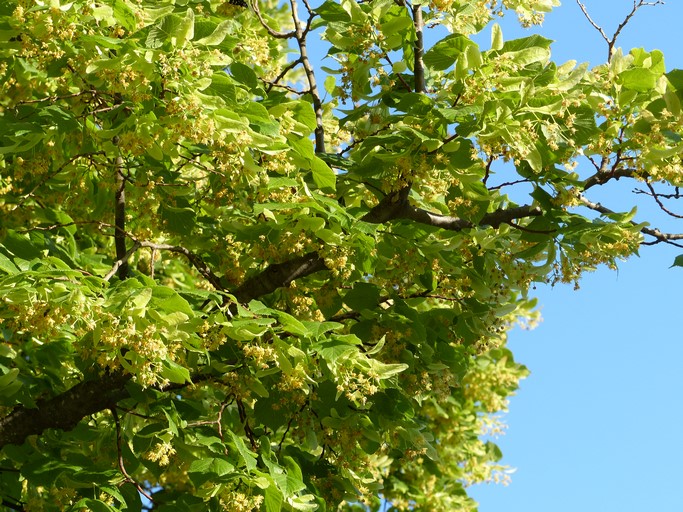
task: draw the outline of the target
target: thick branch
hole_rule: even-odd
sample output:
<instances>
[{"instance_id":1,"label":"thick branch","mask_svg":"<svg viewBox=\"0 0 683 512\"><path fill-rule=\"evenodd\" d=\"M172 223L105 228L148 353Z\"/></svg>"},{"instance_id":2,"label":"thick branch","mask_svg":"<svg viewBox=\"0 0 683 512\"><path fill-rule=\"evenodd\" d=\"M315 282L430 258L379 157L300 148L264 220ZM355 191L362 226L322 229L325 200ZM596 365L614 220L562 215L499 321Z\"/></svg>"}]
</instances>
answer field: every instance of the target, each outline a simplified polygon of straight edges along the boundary
<instances>
[{"instance_id":1,"label":"thick branch","mask_svg":"<svg viewBox=\"0 0 683 512\"><path fill-rule=\"evenodd\" d=\"M123 280L127 278L129 270L127 253L126 244L125 219L126 213L126 207L125 188L126 180L123 169L123 158L117 155L116 162L116 169L115 216L115 225L116 229L114 235L117 263L120 263L117 270L119 279ZM115 138L114 144L118 144L118 138Z\"/></svg>"},{"instance_id":2,"label":"thick branch","mask_svg":"<svg viewBox=\"0 0 683 512\"><path fill-rule=\"evenodd\" d=\"M312 252L305 255L291 259L282 263L269 265L266 269L257 275L250 278L243 283L240 287L235 290L233 294L239 303L246 303L252 300L273 292L280 287L287 286L293 281L319 271L327 269L323 259L319 256L317 252Z\"/></svg>"},{"instance_id":3,"label":"thick branch","mask_svg":"<svg viewBox=\"0 0 683 512\"><path fill-rule=\"evenodd\" d=\"M584 181L583 190L587 190L597 185L602 185L613 179L617 180L622 177L634 178L637 176L635 169L626 168L605 172L599 171L588 178Z\"/></svg>"},{"instance_id":4,"label":"thick branch","mask_svg":"<svg viewBox=\"0 0 683 512\"><path fill-rule=\"evenodd\" d=\"M28 436L39 434L49 428L69 430L75 427L78 423L84 417L114 406L118 401L129 396L124 386L132 376L117 372L110 374L106 374L97 379L83 382L76 385L64 393L49 399L38 401L36 408L27 409L22 406L17 407L8 415L0 419L0 449L8 444L22 444Z\"/></svg>"},{"instance_id":5,"label":"thick branch","mask_svg":"<svg viewBox=\"0 0 683 512\"><path fill-rule=\"evenodd\" d=\"M416 39L414 49L414 70L415 92L421 93L425 92L426 87L425 82L425 72L423 59L424 51L424 45L423 32L424 26L422 9L422 5L416 5L412 7L413 21L416 34Z\"/></svg>"},{"instance_id":6,"label":"thick branch","mask_svg":"<svg viewBox=\"0 0 683 512\"><path fill-rule=\"evenodd\" d=\"M323 121L323 109L313 67L308 56L306 36L308 32L308 27L312 18L313 14L310 15L306 28L302 27L301 21L298 15L298 5L296 0L290 0L291 7L295 30L295 36L299 47L300 55L300 60L303 66L309 86L309 90L312 98L313 106L316 118L315 139L315 151L318 153L325 153L325 147Z\"/></svg>"},{"instance_id":7,"label":"thick branch","mask_svg":"<svg viewBox=\"0 0 683 512\"><path fill-rule=\"evenodd\" d=\"M487 214L477 223L461 218L431 212L411 205L408 200L409 188L405 188L399 191L388 195L377 205L361 219L366 222L376 224L388 222L392 220L406 219L443 229L454 231L458 231L479 226L491 226L496 228L505 223L509 224L516 219L542 215L542 210L536 206L524 206L500 209Z\"/></svg>"}]
</instances>

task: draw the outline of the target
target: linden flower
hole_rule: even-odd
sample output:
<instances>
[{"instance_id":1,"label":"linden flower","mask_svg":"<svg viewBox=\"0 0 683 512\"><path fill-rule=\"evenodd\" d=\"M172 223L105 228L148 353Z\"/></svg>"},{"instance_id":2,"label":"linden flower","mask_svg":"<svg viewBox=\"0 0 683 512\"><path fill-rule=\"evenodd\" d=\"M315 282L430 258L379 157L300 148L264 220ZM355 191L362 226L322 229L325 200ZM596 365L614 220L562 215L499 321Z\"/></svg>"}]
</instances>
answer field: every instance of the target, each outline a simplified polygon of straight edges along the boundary
<instances>
[{"instance_id":1,"label":"linden flower","mask_svg":"<svg viewBox=\"0 0 683 512\"><path fill-rule=\"evenodd\" d=\"M154 448L145 454L145 458L150 461L157 462L161 466L167 466L170 462L170 457L176 454L176 451L169 442L164 442L162 443L157 443Z\"/></svg>"}]
</instances>

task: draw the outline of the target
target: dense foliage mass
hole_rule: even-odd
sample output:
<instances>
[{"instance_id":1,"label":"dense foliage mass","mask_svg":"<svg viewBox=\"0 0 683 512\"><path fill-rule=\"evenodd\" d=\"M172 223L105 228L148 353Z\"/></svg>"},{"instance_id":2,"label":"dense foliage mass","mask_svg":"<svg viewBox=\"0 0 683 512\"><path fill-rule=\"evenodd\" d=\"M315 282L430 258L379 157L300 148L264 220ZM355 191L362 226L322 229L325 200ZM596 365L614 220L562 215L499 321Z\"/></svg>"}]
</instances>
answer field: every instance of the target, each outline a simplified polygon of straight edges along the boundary
<instances>
[{"instance_id":1,"label":"dense foliage mass","mask_svg":"<svg viewBox=\"0 0 683 512\"><path fill-rule=\"evenodd\" d=\"M583 271L635 254L641 243L671 242L681 238L632 221L635 212L616 213L591 199L591 193L620 179L634 179L665 208L657 185L681 185L683 73L667 73L660 51L610 49L610 61L594 68L550 61L550 41L537 35L506 42L498 25L492 26L490 46L480 47L473 38L506 9L516 10L522 24L537 24L558 0L325 1L315 6L306 2L185 0L0 0L0 469L0 506L15 510L289 511L378 509L383 497L397 510L447 511L476 509L465 489L472 482L507 479L498 448L488 439L501 428L496 415L527 372L505 347L506 333L514 324L534 322L533 283L575 283ZM321 38L329 51L321 66L319 57ZM574 172L580 158L590 173Z\"/></svg>"}]
</instances>

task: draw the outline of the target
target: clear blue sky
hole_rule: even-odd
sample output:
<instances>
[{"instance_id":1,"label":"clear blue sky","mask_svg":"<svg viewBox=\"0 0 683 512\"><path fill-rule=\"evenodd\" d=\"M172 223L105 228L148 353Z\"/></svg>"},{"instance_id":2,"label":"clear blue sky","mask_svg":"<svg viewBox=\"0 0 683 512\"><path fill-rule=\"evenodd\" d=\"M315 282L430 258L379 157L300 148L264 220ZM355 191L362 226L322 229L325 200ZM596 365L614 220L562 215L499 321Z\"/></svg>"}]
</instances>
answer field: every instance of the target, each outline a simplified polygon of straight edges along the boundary
<instances>
[{"instance_id":1,"label":"clear blue sky","mask_svg":"<svg viewBox=\"0 0 683 512\"><path fill-rule=\"evenodd\" d=\"M580 291L573 291L572 286L540 287L536 290L544 320L535 331L513 331L509 344L517 359L533 371L511 402L507 434L497 440L505 456L503 462L517 468L510 486L486 485L473 487L470 492L480 503L480 512L520 511L527 512L599 512L683 511L683 487L680 468L683 457L683 343L678 315L682 314L680 298L683 268L669 269L675 256L683 253L683 249L661 245L641 248L641 256L622 264L616 273L603 268L582 278ZM617 41L627 51L634 46L664 51L668 69L683 68L683 0L670 0L664 5L641 8ZM559 63L572 59L597 65L605 61L607 45L588 23L574 0L563 0L563 6L548 15L544 26L531 30L555 40L552 58ZM629 193L636 185L621 179L619 191L598 198L606 205L627 205L635 200L641 204L637 221L652 216L660 220L656 226L683 233L683 221L664 220L651 206ZM584 0L594 20L611 35L633 5L633 0ZM507 20L503 28L506 39L528 35L529 31L511 29Z\"/></svg>"}]
</instances>

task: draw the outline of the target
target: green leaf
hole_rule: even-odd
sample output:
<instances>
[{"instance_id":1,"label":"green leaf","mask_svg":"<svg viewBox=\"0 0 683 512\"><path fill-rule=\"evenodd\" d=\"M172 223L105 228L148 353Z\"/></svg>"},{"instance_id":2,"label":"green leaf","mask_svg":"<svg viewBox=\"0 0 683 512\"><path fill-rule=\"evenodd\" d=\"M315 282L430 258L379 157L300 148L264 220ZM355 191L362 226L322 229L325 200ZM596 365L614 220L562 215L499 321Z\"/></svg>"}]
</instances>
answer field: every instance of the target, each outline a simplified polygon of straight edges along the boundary
<instances>
[{"instance_id":1,"label":"green leaf","mask_svg":"<svg viewBox=\"0 0 683 512\"><path fill-rule=\"evenodd\" d=\"M145 44L148 48L160 48L175 35L183 20L178 16L174 14L171 14L164 17L154 25L150 29L146 39Z\"/></svg>"},{"instance_id":2,"label":"green leaf","mask_svg":"<svg viewBox=\"0 0 683 512\"><path fill-rule=\"evenodd\" d=\"M621 72L618 77L618 81L627 89L639 92L646 92L655 88L659 76L648 69L638 68L632 68Z\"/></svg>"},{"instance_id":3,"label":"green leaf","mask_svg":"<svg viewBox=\"0 0 683 512\"><path fill-rule=\"evenodd\" d=\"M191 463L188 472L191 481L198 487L206 482L215 480L217 477L221 477L232 473L235 469L231 463L222 458L211 457L195 460Z\"/></svg>"},{"instance_id":4,"label":"green leaf","mask_svg":"<svg viewBox=\"0 0 683 512\"><path fill-rule=\"evenodd\" d=\"M266 512L281 512L284 499L282 493L273 485L272 485L265 489L264 496L264 501Z\"/></svg>"},{"instance_id":5,"label":"green leaf","mask_svg":"<svg viewBox=\"0 0 683 512\"><path fill-rule=\"evenodd\" d=\"M177 234L188 235L193 231L196 221L195 217L196 213L194 209L189 207L174 207L166 204L162 204L159 209L162 221L164 222L166 228L170 231Z\"/></svg>"},{"instance_id":6,"label":"green leaf","mask_svg":"<svg viewBox=\"0 0 683 512\"><path fill-rule=\"evenodd\" d=\"M529 151L525 159L533 171L537 173L541 172L543 167L543 163L541 153L535 147Z\"/></svg>"},{"instance_id":7,"label":"green leaf","mask_svg":"<svg viewBox=\"0 0 683 512\"><path fill-rule=\"evenodd\" d=\"M683 267L683 254L678 256L674 259L674 260L673 264L668 268L679 267Z\"/></svg>"},{"instance_id":8,"label":"green leaf","mask_svg":"<svg viewBox=\"0 0 683 512\"><path fill-rule=\"evenodd\" d=\"M376 285L369 283L364 283L355 283L353 289L346 293L343 299L345 304L355 311L360 311L364 309L374 309L379 305L381 295L380 290Z\"/></svg>"},{"instance_id":9,"label":"green leaf","mask_svg":"<svg viewBox=\"0 0 683 512\"><path fill-rule=\"evenodd\" d=\"M459 34L452 34L441 40L426 52L423 58L425 65L435 70L444 70L452 66L459 57L466 51L469 46L476 45L468 38Z\"/></svg>"},{"instance_id":10,"label":"green leaf","mask_svg":"<svg viewBox=\"0 0 683 512\"><path fill-rule=\"evenodd\" d=\"M323 4L316 8L315 11L323 20L330 21L338 21L345 22L350 21L351 18L347 11L340 5L336 2L330 0L326 0Z\"/></svg>"},{"instance_id":11,"label":"green leaf","mask_svg":"<svg viewBox=\"0 0 683 512\"><path fill-rule=\"evenodd\" d=\"M188 369L172 360L167 359L162 362L162 369L160 373L162 378L166 379L172 383L179 384L184 384L191 381L190 373Z\"/></svg>"},{"instance_id":12,"label":"green leaf","mask_svg":"<svg viewBox=\"0 0 683 512\"><path fill-rule=\"evenodd\" d=\"M249 89L253 90L259 87L259 82L256 74L252 68L240 62L235 62L231 64L230 69L231 74L235 80L246 85Z\"/></svg>"},{"instance_id":13,"label":"green leaf","mask_svg":"<svg viewBox=\"0 0 683 512\"><path fill-rule=\"evenodd\" d=\"M247 471L250 471L256 468L256 455L252 451L248 449L242 438L238 436L231 430L228 432L235 446L239 453L242 460L246 467Z\"/></svg>"},{"instance_id":14,"label":"green leaf","mask_svg":"<svg viewBox=\"0 0 683 512\"><path fill-rule=\"evenodd\" d=\"M504 42L502 30L498 23L494 23L491 30L491 50L502 50Z\"/></svg>"},{"instance_id":15,"label":"green leaf","mask_svg":"<svg viewBox=\"0 0 683 512\"><path fill-rule=\"evenodd\" d=\"M124 0L114 0L112 6L114 18L127 30L132 32L137 29L137 20L134 12Z\"/></svg>"},{"instance_id":16,"label":"green leaf","mask_svg":"<svg viewBox=\"0 0 683 512\"><path fill-rule=\"evenodd\" d=\"M334 192L336 188L336 176L333 170L318 156L314 156L311 162L311 170L315 184L324 192Z\"/></svg>"},{"instance_id":17,"label":"green leaf","mask_svg":"<svg viewBox=\"0 0 683 512\"><path fill-rule=\"evenodd\" d=\"M8 274L13 274L19 271L18 267L8 258L4 254L0 253L0 270Z\"/></svg>"},{"instance_id":18,"label":"green leaf","mask_svg":"<svg viewBox=\"0 0 683 512\"><path fill-rule=\"evenodd\" d=\"M224 20L219 24L211 34L194 42L197 44L202 44L210 46L213 46L221 44L227 35L232 34L236 27L234 20Z\"/></svg>"}]
</instances>

